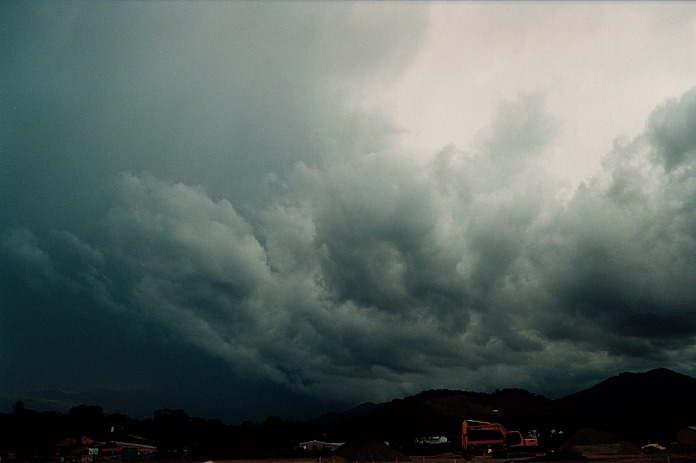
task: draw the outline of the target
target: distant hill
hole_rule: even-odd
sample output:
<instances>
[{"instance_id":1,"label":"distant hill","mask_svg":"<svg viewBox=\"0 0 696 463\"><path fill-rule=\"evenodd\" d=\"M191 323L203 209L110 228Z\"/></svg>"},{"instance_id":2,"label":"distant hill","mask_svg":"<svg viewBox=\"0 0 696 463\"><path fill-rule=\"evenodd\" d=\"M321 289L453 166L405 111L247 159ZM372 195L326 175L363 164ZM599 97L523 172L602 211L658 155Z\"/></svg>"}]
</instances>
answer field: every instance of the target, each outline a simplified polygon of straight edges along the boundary
<instances>
[{"instance_id":1,"label":"distant hill","mask_svg":"<svg viewBox=\"0 0 696 463\"><path fill-rule=\"evenodd\" d=\"M585 390L554 400L520 389L503 389L490 394L452 390L435 390L425 391L413 396L380 404L364 404L346 412L323 416L314 422L326 436L338 441L356 438L375 438L390 441L406 452L415 450L410 447L416 437L433 436L445 436L452 442L451 451L458 448L461 423L464 418L500 422L507 427L525 432L533 429L550 436L552 429L563 430L566 436L584 428L602 430L629 441L642 443L673 440L677 430L696 423L696 379L667 369L660 368L643 373L622 373Z\"/></svg>"},{"instance_id":2,"label":"distant hill","mask_svg":"<svg viewBox=\"0 0 696 463\"><path fill-rule=\"evenodd\" d=\"M660 368L643 373L624 373L601 382L595 386L554 401L555 413L567 427L572 426L578 428L588 427L606 430L629 441L646 441L652 439L666 441L673 439L676 431L684 427L696 424L696 379L664 368ZM568 420L561 419L568 416Z\"/></svg>"},{"instance_id":3,"label":"distant hill","mask_svg":"<svg viewBox=\"0 0 696 463\"><path fill-rule=\"evenodd\" d=\"M316 425L320 425L318 426L329 424L340 420L363 416L368 415L377 409L379 405L371 402L367 402L343 412L335 412L324 414L308 421L309 424Z\"/></svg>"},{"instance_id":4,"label":"distant hill","mask_svg":"<svg viewBox=\"0 0 696 463\"><path fill-rule=\"evenodd\" d=\"M464 418L503 422L508 426L526 430L550 423L552 409L550 400L521 389L504 389L491 394L448 390L428 390L416 395L379 404L365 404L345 412L323 416L311 422L321 428L321 434L331 441L349 441L355 439L377 439L387 441L400 451L412 454L442 453L448 451L459 451L461 423ZM420 444L420 448L414 443L417 437L445 436L449 444L434 446Z\"/></svg>"}]
</instances>

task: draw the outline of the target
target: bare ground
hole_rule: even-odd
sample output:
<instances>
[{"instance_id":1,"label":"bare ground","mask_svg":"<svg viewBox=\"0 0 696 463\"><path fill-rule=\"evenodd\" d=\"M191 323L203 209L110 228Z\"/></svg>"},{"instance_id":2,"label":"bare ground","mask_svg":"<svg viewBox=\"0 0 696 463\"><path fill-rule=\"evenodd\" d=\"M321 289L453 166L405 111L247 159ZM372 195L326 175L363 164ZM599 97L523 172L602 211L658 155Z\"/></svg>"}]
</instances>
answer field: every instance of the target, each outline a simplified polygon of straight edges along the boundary
<instances>
[{"instance_id":1,"label":"bare ground","mask_svg":"<svg viewBox=\"0 0 696 463\"><path fill-rule=\"evenodd\" d=\"M496 459L484 457L473 458L472 463L510 463L514 462L527 463L543 462L548 463L576 463L580 462L595 463L696 463L696 453L676 453L668 452L656 454L641 454L627 455L605 454L601 453L589 453L571 458L560 456L556 458L552 455L530 458L516 458ZM213 463L323 463L327 460L320 460L312 458L302 459L280 459L246 460L216 461ZM465 463L465 459L449 457L444 458L436 457L425 457L411 456L412 463Z\"/></svg>"}]
</instances>

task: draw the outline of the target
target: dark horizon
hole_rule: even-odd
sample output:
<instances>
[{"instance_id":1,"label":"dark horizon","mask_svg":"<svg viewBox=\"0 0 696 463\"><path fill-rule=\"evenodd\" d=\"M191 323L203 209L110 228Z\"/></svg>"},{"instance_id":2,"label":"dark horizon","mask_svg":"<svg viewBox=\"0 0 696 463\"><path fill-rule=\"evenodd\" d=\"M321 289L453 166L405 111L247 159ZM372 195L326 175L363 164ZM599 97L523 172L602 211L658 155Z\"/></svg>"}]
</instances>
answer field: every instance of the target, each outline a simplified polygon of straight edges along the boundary
<instances>
[{"instance_id":1,"label":"dark horizon","mask_svg":"<svg viewBox=\"0 0 696 463\"><path fill-rule=\"evenodd\" d=\"M470 391L431 390L401 399L363 407L305 422L269 417L260 423L245 422L234 425L217 420L191 416L183 410L158 409L151 418L142 419L108 413L101 406L84 404L73 407L67 413L39 412L26 408L21 402L14 404L11 414L0 413L0 455L4 461L55 461L56 456L73 463L95 453L109 461L132 461L137 450L138 461L259 459L258 458L319 458L333 455L345 457L348 451L372 441L384 447L384 451L404 455L439 456L440 461L465 457L466 450L461 447L462 420L497 423L510 431L535 439L530 448L539 456L552 452L557 459L576 461L578 453L594 452L587 447L571 448L574 445L600 444L596 451L614 454L644 454L647 451L641 448L646 444L663 446L662 454L693 455L694 449L689 437L678 437L689 429L696 411L696 398L693 395L696 379L662 367L641 373L626 372L610 377L587 389L553 401L523 389L502 389L489 394ZM327 447L304 448L301 443L319 440L323 442L344 443ZM424 437L438 436L436 445L424 443ZM331 451L337 445L343 450Z\"/></svg>"},{"instance_id":2,"label":"dark horizon","mask_svg":"<svg viewBox=\"0 0 696 463\"><path fill-rule=\"evenodd\" d=\"M66 414L73 408L86 407L98 407L102 409L105 415L123 415L136 420L150 419L161 411L167 411L182 412L192 418L199 418L207 420L218 420L230 426L236 426L251 422L257 426L267 420L276 418L285 421L310 422L328 415L343 415L352 416L354 412L363 408L371 409L397 401L439 392L493 395L506 391L510 392L521 391L546 400L555 401L562 401L582 394L586 394L613 381L621 381L629 377L644 381L651 376L660 378L664 382L664 376L668 375L673 380L675 375L681 377L695 379L691 376L666 368L660 367L643 372L622 372L617 375L605 378L583 389L570 392L562 397L549 397L523 388L509 387L496 388L490 391L474 391L439 388L424 390L408 397L394 397L384 402L374 402L368 401L357 404L335 404L326 403L317 408L317 404L308 398L303 413L285 416L281 413L269 414L258 420L244 419L238 422L233 422L225 419L223 412L219 416L204 413L200 415L185 409L175 407L163 406L153 407L151 413L145 414L139 412L134 415L126 412L129 407L110 409L100 404L87 401L72 404L67 407L38 409L25 401L20 399L13 401L9 407L9 412L0 413L11 413L19 403L22 408L40 413L49 413L54 412Z\"/></svg>"}]
</instances>

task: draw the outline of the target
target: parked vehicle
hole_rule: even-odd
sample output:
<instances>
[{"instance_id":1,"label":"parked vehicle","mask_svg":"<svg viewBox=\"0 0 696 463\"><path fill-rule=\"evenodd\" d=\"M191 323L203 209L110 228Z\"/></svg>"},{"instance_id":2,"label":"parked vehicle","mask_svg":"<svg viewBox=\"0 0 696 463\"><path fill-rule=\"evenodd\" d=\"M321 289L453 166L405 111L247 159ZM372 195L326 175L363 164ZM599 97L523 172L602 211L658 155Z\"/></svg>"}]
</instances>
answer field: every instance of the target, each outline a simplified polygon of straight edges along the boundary
<instances>
[{"instance_id":1,"label":"parked vehicle","mask_svg":"<svg viewBox=\"0 0 696 463\"><path fill-rule=\"evenodd\" d=\"M465 459L470 460L473 456L486 455L506 457L520 454L533 455L537 453L539 445L537 437L523 437L521 432L513 430L507 430L502 424L472 420L464 420L462 424L462 445L463 455Z\"/></svg>"}]
</instances>

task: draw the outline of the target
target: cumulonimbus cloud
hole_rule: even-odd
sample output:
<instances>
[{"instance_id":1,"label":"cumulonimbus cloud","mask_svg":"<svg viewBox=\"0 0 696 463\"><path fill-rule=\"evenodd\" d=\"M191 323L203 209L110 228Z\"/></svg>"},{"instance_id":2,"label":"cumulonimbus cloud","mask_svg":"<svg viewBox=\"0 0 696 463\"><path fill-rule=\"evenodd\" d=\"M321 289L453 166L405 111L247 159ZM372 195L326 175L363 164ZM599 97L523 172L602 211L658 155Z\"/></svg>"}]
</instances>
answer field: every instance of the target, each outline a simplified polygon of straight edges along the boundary
<instances>
[{"instance_id":1,"label":"cumulonimbus cloud","mask_svg":"<svg viewBox=\"0 0 696 463\"><path fill-rule=\"evenodd\" d=\"M512 138L486 141L470 153L450 147L433 158L426 167L400 153L387 151L346 158L328 158L319 166L297 165L287 184L287 193L250 222L226 198L215 199L202 188L131 174L121 175L118 203L102 220L103 238L90 243L73 235L63 238L86 265L58 266L56 250L26 230L17 230L3 239L3 251L28 269L41 267L46 280L71 282L74 288L97 287L101 306L144 316L225 361L243 377L269 379L322 397L362 399L403 394L430 387L513 385L548 391L559 376L569 378L580 370L652 365L655 361L677 367L694 356L696 291L693 281L696 246L696 152L690 133L696 131L696 92L691 92L658 108L649 118L646 133L627 143L617 142L605 158L603 174L582 184L567 202L556 197L553 182L542 174L538 153L555 126L535 99L504 104L490 136L508 127L525 127ZM506 151L524 147L506 168L496 170Z\"/></svg>"}]
</instances>

